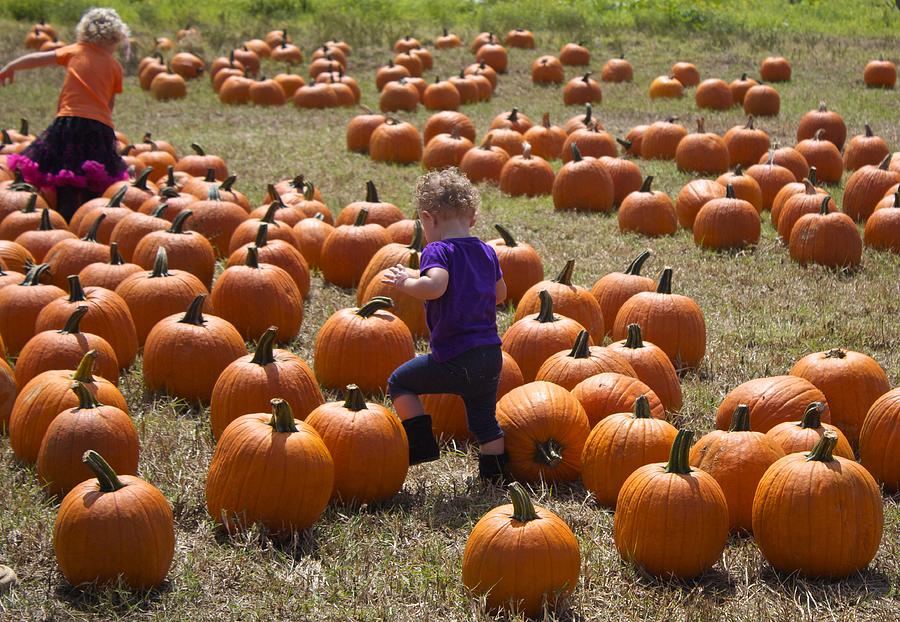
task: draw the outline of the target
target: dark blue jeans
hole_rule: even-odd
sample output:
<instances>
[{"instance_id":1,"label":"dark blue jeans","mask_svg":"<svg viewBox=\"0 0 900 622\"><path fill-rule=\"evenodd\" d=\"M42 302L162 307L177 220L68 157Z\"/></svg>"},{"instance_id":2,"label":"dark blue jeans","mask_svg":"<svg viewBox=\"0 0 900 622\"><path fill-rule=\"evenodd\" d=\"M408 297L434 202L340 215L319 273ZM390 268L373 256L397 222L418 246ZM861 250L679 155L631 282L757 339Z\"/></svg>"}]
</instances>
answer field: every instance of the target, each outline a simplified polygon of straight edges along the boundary
<instances>
[{"instance_id":1,"label":"dark blue jeans","mask_svg":"<svg viewBox=\"0 0 900 622\"><path fill-rule=\"evenodd\" d=\"M416 357L396 369L388 380L388 392L392 400L401 395L454 394L460 396L465 405L469 430L481 445L502 437L503 433L496 420L496 401L497 389L502 366L502 356L500 346L481 346L465 352L454 358L444 362L437 362L431 354Z\"/></svg>"}]
</instances>

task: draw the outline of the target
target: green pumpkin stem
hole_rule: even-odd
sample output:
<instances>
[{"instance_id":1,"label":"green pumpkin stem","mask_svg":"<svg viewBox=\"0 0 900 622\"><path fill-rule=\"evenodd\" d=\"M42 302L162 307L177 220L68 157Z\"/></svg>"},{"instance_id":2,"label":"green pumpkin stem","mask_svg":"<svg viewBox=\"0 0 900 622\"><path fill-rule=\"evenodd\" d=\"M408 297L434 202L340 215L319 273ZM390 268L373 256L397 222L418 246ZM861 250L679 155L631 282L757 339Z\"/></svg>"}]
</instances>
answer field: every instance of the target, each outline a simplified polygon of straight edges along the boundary
<instances>
[{"instance_id":1,"label":"green pumpkin stem","mask_svg":"<svg viewBox=\"0 0 900 622\"><path fill-rule=\"evenodd\" d=\"M97 217L86 234L81 240L84 241L97 243L96 237L100 226L103 221L106 217L106 213L100 213Z\"/></svg>"},{"instance_id":2,"label":"green pumpkin stem","mask_svg":"<svg viewBox=\"0 0 900 622\"><path fill-rule=\"evenodd\" d=\"M646 395L640 395L635 400L633 408L633 418L638 419L647 419L652 418L651 410L649 400Z\"/></svg>"},{"instance_id":3,"label":"green pumpkin stem","mask_svg":"<svg viewBox=\"0 0 900 622\"><path fill-rule=\"evenodd\" d=\"M49 272L49 264L43 263L32 266L27 272L23 281L20 285L25 286L36 286L41 285L41 279L45 273Z\"/></svg>"},{"instance_id":4,"label":"green pumpkin stem","mask_svg":"<svg viewBox=\"0 0 900 622\"><path fill-rule=\"evenodd\" d=\"M372 180L366 181L366 202L371 203L381 203L378 195L376 186Z\"/></svg>"},{"instance_id":5,"label":"green pumpkin stem","mask_svg":"<svg viewBox=\"0 0 900 622\"><path fill-rule=\"evenodd\" d=\"M737 197L736 196L733 185L729 183L729 184L726 185L726 198L730 199L734 199Z\"/></svg>"},{"instance_id":6,"label":"green pumpkin stem","mask_svg":"<svg viewBox=\"0 0 900 622\"><path fill-rule=\"evenodd\" d=\"M630 275L639 276L644 263L652 254L651 250L647 249L639 254L629 265L623 274Z\"/></svg>"},{"instance_id":7,"label":"green pumpkin stem","mask_svg":"<svg viewBox=\"0 0 900 622\"><path fill-rule=\"evenodd\" d=\"M150 175L153 171L152 167L147 167L141 172L132 184L132 186L141 190L145 191L149 191L147 184Z\"/></svg>"},{"instance_id":8,"label":"green pumpkin stem","mask_svg":"<svg viewBox=\"0 0 900 622\"><path fill-rule=\"evenodd\" d=\"M639 188L639 192L646 193L651 192L651 189L654 178L653 176L647 176L644 180L640 189Z\"/></svg>"},{"instance_id":9,"label":"green pumpkin stem","mask_svg":"<svg viewBox=\"0 0 900 622\"><path fill-rule=\"evenodd\" d=\"M508 487L508 492L513 508L512 519L521 523L525 523L535 520L539 518L532 501L524 487L518 482L513 482Z\"/></svg>"},{"instance_id":10,"label":"green pumpkin stem","mask_svg":"<svg viewBox=\"0 0 900 622\"><path fill-rule=\"evenodd\" d=\"M275 217L276 211L281 207L278 202L275 201L271 202L262 218L261 217L260 222L271 224L275 224Z\"/></svg>"},{"instance_id":11,"label":"green pumpkin stem","mask_svg":"<svg viewBox=\"0 0 900 622\"><path fill-rule=\"evenodd\" d=\"M838 436L833 430L826 430L815 446L807 455L807 461L811 461L830 462L834 460L833 453L838 441Z\"/></svg>"},{"instance_id":12,"label":"green pumpkin stem","mask_svg":"<svg viewBox=\"0 0 900 622\"><path fill-rule=\"evenodd\" d=\"M675 440L671 448L670 457L665 469L665 473L689 474L691 470L689 459L690 448L693 437L693 431L681 428L678 432Z\"/></svg>"},{"instance_id":13,"label":"green pumpkin stem","mask_svg":"<svg viewBox=\"0 0 900 622\"><path fill-rule=\"evenodd\" d=\"M424 246L423 241L424 233L421 221L416 219L413 225L413 234L411 242L407 247L409 250L414 251L421 252Z\"/></svg>"},{"instance_id":14,"label":"green pumpkin stem","mask_svg":"<svg viewBox=\"0 0 900 622\"><path fill-rule=\"evenodd\" d=\"M259 269L259 265L258 248L255 246L249 246L247 249L247 254L245 260L245 266L255 269Z\"/></svg>"},{"instance_id":15,"label":"green pumpkin stem","mask_svg":"<svg viewBox=\"0 0 900 622\"><path fill-rule=\"evenodd\" d=\"M514 247L518 246L518 243L511 233L503 226L499 224L495 224L494 227L502 238L504 242L507 247Z\"/></svg>"},{"instance_id":16,"label":"green pumpkin stem","mask_svg":"<svg viewBox=\"0 0 900 622\"><path fill-rule=\"evenodd\" d=\"M589 339L589 334L587 330L581 330L577 336L572 349L568 356L572 358L581 359L590 358Z\"/></svg>"},{"instance_id":17,"label":"green pumpkin stem","mask_svg":"<svg viewBox=\"0 0 900 622\"><path fill-rule=\"evenodd\" d=\"M219 186L219 192L232 192L232 188L237 179L237 175L231 175L224 180Z\"/></svg>"},{"instance_id":18,"label":"green pumpkin stem","mask_svg":"<svg viewBox=\"0 0 900 622\"><path fill-rule=\"evenodd\" d=\"M153 268L148 278L159 278L169 276L168 269L167 252L164 246L160 246L157 251Z\"/></svg>"},{"instance_id":19,"label":"green pumpkin stem","mask_svg":"<svg viewBox=\"0 0 900 622\"><path fill-rule=\"evenodd\" d=\"M27 214L36 213L36 201L38 196L37 193L32 192L29 197L27 202L25 206L21 211Z\"/></svg>"},{"instance_id":20,"label":"green pumpkin stem","mask_svg":"<svg viewBox=\"0 0 900 622\"><path fill-rule=\"evenodd\" d=\"M582 155L575 142L573 142L571 146L571 150L573 155L573 161L578 162L582 161Z\"/></svg>"},{"instance_id":21,"label":"green pumpkin stem","mask_svg":"<svg viewBox=\"0 0 900 622\"><path fill-rule=\"evenodd\" d=\"M384 296L375 296L358 309L355 314L361 317L366 318L370 317L379 310L385 310L391 308L394 304L391 298Z\"/></svg>"},{"instance_id":22,"label":"green pumpkin stem","mask_svg":"<svg viewBox=\"0 0 900 622\"><path fill-rule=\"evenodd\" d=\"M892 158L894 156L890 153L885 156L881 162L878 167L881 170L887 171Z\"/></svg>"},{"instance_id":23,"label":"green pumpkin stem","mask_svg":"<svg viewBox=\"0 0 900 622\"><path fill-rule=\"evenodd\" d=\"M79 382L89 384L94 383L95 380L92 374L98 356L96 350L92 349L85 353L74 372L72 379Z\"/></svg>"},{"instance_id":24,"label":"green pumpkin stem","mask_svg":"<svg viewBox=\"0 0 900 622\"><path fill-rule=\"evenodd\" d=\"M99 491L105 493L112 493L127 486L121 481L116 473L100 454L93 450L88 450L83 454L82 461L95 475L99 484Z\"/></svg>"},{"instance_id":25,"label":"green pumpkin stem","mask_svg":"<svg viewBox=\"0 0 900 622\"><path fill-rule=\"evenodd\" d=\"M158 205L153 211L151 215L157 218L163 219L163 213L171 206L166 202L164 201Z\"/></svg>"},{"instance_id":26,"label":"green pumpkin stem","mask_svg":"<svg viewBox=\"0 0 900 622\"><path fill-rule=\"evenodd\" d=\"M274 352L273 347L277 337L278 327L272 326L265 331L259 340L251 362L257 365L264 366L275 363Z\"/></svg>"},{"instance_id":27,"label":"green pumpkin stem","mask_svg":"<svg viewBox=\"0 0 900 622\"><path fill-rule=\"evenodd\" d=\"M193 212L190 210L183 210L177 214L177 215L173 220L171 225L167 232L171 234L180 234L184 233L183 230L185 221L192 216Z\"/></svg>"},{"instance_id":28,"label":"green pumpkin stem","mask_svg":"<svg viewBox=\"0 0 900 622\"><path fill-rule=\"evenodd\" d=\"M410 251L408 262L408 267L412 270L419 270L420 266L420 257L418 251L412 250L414 251Z\"/></svg>"},{"instance_id":29,"label":"green pumpkin stem","mask_svg":"<svg viewBox=\"0 0 900 622\"><path fill-rule=\"evenodd\" d=\"M272 408L272 416L269 423L276 433L293 433L298 431L291 408L287 401L279 398L275 398L270 401Z\"/></svg>"},{"instance_id":30,"label":"green pumpkin stem","mask_svg":"<svg viewBox=\"0 0 900 622\"><path fill-rule=\"evenodd\" d=\"M816 402L812 402L807 406L800 423L800 428L805 429L819 429L821 426L821 415L825 409L824 403L817 401Z\"/></svg>"},{"instance_id":31,"label":"green pumpkin stem","mask_svg":"<svg viewBox=\"0 0 900 622\"><path fill-rule=\"evenodd\" d=\"M108 207L120 207L123 199L128 189L128 184L123 184L115 193L109 200Z\"/></svg>"},{"instance_id":32,"label":"green pumpkin stem","mask_svg":"<svg viewBox=\"0 0 900 622\"><path fill-rule=\"evenodd\" d=\"M640 325L636 323L632 323L627 325L627 336L624 346L631 349L637 349L644 347Z\"/></svg>"},{"instance_id":33,"label":"green pumpkin stem","mask_svg":"<svg viewBox=\"0 0 900 622\"><path fill-rule=\"evenodd\" d=\"M74 381L70 388L74 392L78 399L78 409L96 409L102 405L84 383L78 381Z\"/></svg>"},{"instance_id":34,"label":"green pumpkin stem","mask_svg":"<svg viewBox=\"0 0 900 622\"><path fill-rule=\"evenodd\" d=\"M78 275L69 275L67 279L69 287L69 293L68 302L81 302L87 299Z\"/></svg>"},{"instance_id":35,"label":"green pumpkin stem","mask_svg":"<svg viewBox=\"0 0 900 622\"><path fill-rule=\"evenodd\" d=\"M311 182L307 182L303 189L303 195L305 201L310 201L314 200L315 196L315 185Z\"/></svg>"},{"instance_id":36,"label":"green pumpkin stem","mask_svg":"<svg viewBox=\"0 0 900 622\"><path fill-rule=\"evenodd\" d=\"M672 277L673 271L671 267L665 267L660 277L656 292L662 294L672 294Z\"/></svg>"},{"instance_id":37,"label":"green pumpkin stem","mask_svg":"<svg viewBox=\"0 0 900 622\"><path fill-rule=\"evenodd\" d=\"M739 404L733 412L729 432L747 432L751 431L750 416L749 406L745 404Z\"/></svg>"},{"instance_id":38,"label":"green pumpkin stem","mask_svg":"<svg viewBox=\"0 0 900 622\"><path fill-rule=\"evenodd\" d=\"M829 195L825 195L820 205L819 214L823 216L829 213L828 207L831 200L831 198Z\"/></svg>"},{"instance_id":39,"label":"green pumpkin stem","mask_svg":"<svg viewBox=\"0 0 900 622\"><path fill-rule=\"evenodd\" d=\"M363 394L357 385L351 384L346 387L344 404L343 405L344 408L353 412L358 412L366 409L367 407Z\"/></svg>"},{"instance_id":40,"label":"green pumpkin stem","mask_svg":"<svg viewBox=\"0 0 900 622\"><path fill-rule=\"evenodd\" d=\"M558 318L553 314L553 304L552 297L547 290L543 290L539 293L540 305L540 309L537 317L537 321L544 323L557 321Z\"/></svg>"},{"instance_id":41,"label":"green pumpkin stem","mask_svg":"<svg viewBox=\"0 0 900 622\"><path fill-rule=\"evenodd\" d=\"M267 187L268 194L272 201L278 203L282 206L285 206L281 197L274 185L275 184L268 184Z\"/></svg>"},{"instance_id":42,"label":"green pumpkin stem","mask_svg":"<svg viewBox=\"0 0 900 622\"><path fill-rule=\"evenodd\" d=\"M207 168L206 176L204 177L204 181L208 183L212 183L216 181L215 176L215 169L210 167L211 168Z\"/></svg>"},{"instance_id":43,"label":"green pumpkin stem","mask_svg":"<svg viewBox=\"0 0 900 622\"><path fill-rule=\"evenodd\" d=\"M567 286L572 286L571 280L573 275L575 264L575 259L568 259L563 269L554 280L554 282Z\"/></svg>"},{"instance_id":44,"label":"green pumpkin stem","mask_svg":"<svg viewBox=\"0 0 900 622\"><path fill-rule=\"evenodd\" d=\"M585 126L590 126L592 121L592 103L587 103L585 107L585 113L584 117L582 121Z\"/></svg>"},{"instance_id":45,"label":"green pumpkin stem","mask_svg":"<svg viewBox=\"0 0 900 622\"><path fill-rule=\"evenodd\" d=\"M366 223L369 213L368 209L364 208L361 208L358 213L353 225L357 227L364 226Z\"/></svg>"},{"instance_id":46,"label":"green pumpkin stem","mask_svg":"<svg viewBox=\"0 0 900 622\"><path fill-rule=\"evenodd\" d=\"M205 302L206 294L200 294L191 303L185 314L179 322L189 324L196 326L203 326L205 322L202 314L202 310Z\"/></svg>"},{"instance_id":47,"label":"green pumpkin stem","mask_svg":"<svg viewBox=\"0 0 900 622\"><path fill-rule=\"evenodd\" d=\"M79 305L72 313L67 320L63 328L57 332L60 334L76 334L80 333L80 322L88 310L88 305Z\"/></svg>"}]
</instances>

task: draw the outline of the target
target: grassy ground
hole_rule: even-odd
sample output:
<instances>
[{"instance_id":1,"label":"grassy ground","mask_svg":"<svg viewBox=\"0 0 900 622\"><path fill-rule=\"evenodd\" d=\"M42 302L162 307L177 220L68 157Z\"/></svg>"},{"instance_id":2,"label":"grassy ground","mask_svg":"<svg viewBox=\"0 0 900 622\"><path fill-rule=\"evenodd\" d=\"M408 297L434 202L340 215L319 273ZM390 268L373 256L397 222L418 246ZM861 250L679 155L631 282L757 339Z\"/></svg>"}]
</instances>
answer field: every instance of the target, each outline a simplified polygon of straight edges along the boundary
<instances>
[{"instance_id":1,"label":"grassy ground","mask_svg":"<svg viewBox=\"0 0 900 622\"><path fill-rule=\"evenodd\" d=\"M403 491L389 504L364 510L331 507L311 532L288 542L274 541L256 531L233 541L217 535L205 510L204 481L213 446L206 413L143 394L139 364L121 381L142 441L141 475L159 487L174 506L177 531L176 561L163 588L143 596L114 589L86 592L70 589L56 568L51 543L56 507L44 498L33 472L16 463L5 441L0 447L0 559L17 570L22 584L0 602L0 610L7 619L151 619L491 620L462 590L459 567L467 534L477 518L504 498L473 483L474 452L448 449L441 461L412 469ZM704 310L708 328L708 353L700 372L684 378L685 405L677 421L701 433L713 428L715 407L727 391L749 378L784 373L805 353L838 346L864 351L882 363L894 385L900 384L899 257L865 251L862 270L850 277L794 265L766 221L760 246L753 252L721 256L696 249L688 232L654 241L619 234L614 217L555 214L548 199L509 199L486 187L477 234L493 238L491 225L499 221L538 249L551 275L569 258L577 258L576 282L588 286L608 271L621 270L641 248L653 248L648 274L674 265L676 292L692 296ZM612 541L612 513L597 509L581 486L534 489L535 496L569 522L582 546L582 581L560 619L711 620L896 620L900 561L900 507L895 499L885 499L886 521L882 547L867 571L838 583L779 577L768 568L751 539L733 539L713 573L689 584L656 582L619 562ZM761 123L774 139L793 145L797 118L823 98L844 116L853 135L868 121L895 149L900 148L900 115L896 93L862 89L862 66L886 48L883 41L853 38L783 37L773 50L743 38L724 45L711 36L651 37L627 29L592 39L595 67L624 49L636 68L634 84L605 86L599 115L608 130L619 136L634 125L677 113L690 128L698 114L691 97L676 102L652 103L645 97L648 82L682 58L696 61L704 77L736 78L743 70L754 74L760 58L775 50L794 60L795 80L782 86L782 115ZM258 201L267 182L301 172L314 181L333 210L363 196L366 179L376 180L382 197L410 212L411 191L420 169L380 166L343 150L344 128L353 111L301 112L289 106L282 109L226 108L218 103L205 80L190 84L188 100L166 104L152 102L131 77L115 108L118 127L133 138L148 130L185 150L192 140L227 158L241 189ZM556 52L559 36L547 36L535 52L512 51L510 68L492 102L466 108L482 135L494 114L516 105L535 119L546 109L557 122L577 113L562 106L559 90L531 86L527 67L539 53ZM26 115L38 128L52 119L61 73L51 70L19 77L14 87L0 90L0 125L7 127ZM309 360L316 330L333 310L354 304L352 293L326 286L316 277L304 324L294 349ZM372 70L389 58L385 48L358 47L350 71L361 80L366 104L377 104ZM669 163L639 163L673 197L688 179ZM435 74L446 75L471 61L466 51L438 53ZM743 120L738 109L725 113L705 113L708 128L720 132ZM426 112L406 116L422 127ZM502 313L501 331L510 323L511 312Z\"/></svg>"}]
</instances>

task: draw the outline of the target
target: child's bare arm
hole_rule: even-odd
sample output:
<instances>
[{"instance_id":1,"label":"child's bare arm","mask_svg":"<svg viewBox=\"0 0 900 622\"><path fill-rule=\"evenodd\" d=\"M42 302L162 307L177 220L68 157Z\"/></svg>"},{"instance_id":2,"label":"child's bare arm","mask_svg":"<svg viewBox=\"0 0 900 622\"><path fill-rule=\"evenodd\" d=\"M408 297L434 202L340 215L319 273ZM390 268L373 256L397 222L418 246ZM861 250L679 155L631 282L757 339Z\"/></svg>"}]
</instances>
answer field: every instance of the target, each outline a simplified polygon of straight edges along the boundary
<instances>
[{"instance_id":1,"label":"child's bare arm","mask_svg":"<svg viewBox=\"0 0 900 622\"><path fill-rule=\"evenodd\" d=\"M391 284L400 291L416 298L427 300L432 300L440 297L446 292L449 281L449 274L445 269L435 267L428 270L426 274L416 278L411 277L404 266L400 264L391 268L388 274L384 277L383 282Z\"/></svg>"},{"instance_id":2,"label":"child's bare arm","mask_svg":"<svg viewBox=\"0 0 900 622\"><path fill-rule=\"evenodd\" d=\"M507 297L507 286L504 279L501 277L496 283L496 304L499 305L505 301Z\"/></svg>"},{"instance_id":3,"label":"child's bare arm","mask_svg":"<svg viewBox=\"0 0 900 622\"><path fill-rule=\"evenodd\" d=\"M56 51L49 51L47 52L37 52L24 55L6 64L0 71L0 85L5 85L7 81L12 82L14 78L15 71L23 70L41 67L56 63Z\"/></svg>"}]
</instances>

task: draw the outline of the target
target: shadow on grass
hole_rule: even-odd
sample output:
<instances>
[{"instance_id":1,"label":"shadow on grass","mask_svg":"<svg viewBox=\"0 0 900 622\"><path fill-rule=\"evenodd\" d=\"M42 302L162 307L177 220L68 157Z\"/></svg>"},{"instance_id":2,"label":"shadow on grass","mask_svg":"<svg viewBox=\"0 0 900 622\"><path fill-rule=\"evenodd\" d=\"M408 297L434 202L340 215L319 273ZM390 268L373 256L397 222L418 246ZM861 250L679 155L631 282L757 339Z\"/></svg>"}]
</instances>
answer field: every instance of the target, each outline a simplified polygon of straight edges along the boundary
<instances>
[{"instance_id":1,"label":"shadow on grass","mask_svg":"<svg viewBox=\"0 0 900 622\"><path fill-rule=\"evenodd\" d=\"M880 570L870 567L848 577L831 579L826 578L816 579L803 577L795 573L788 575L780 574L767 565L759 573L759 580L773 590L804 602L831 603L841 602L849 606L857 606L862 602L890 596L894 587L891 578Z\"/></svg>"},{"instance_id":2,"label":"shadow on grass","mask_svg":"<svg viewBox=\"0 0 900 622\"><path fill-rule=\"evenodd\" d=\"M311 528L300 531L273 532L258 524L255 524L248 529L232 534L220 525L213 528L214 539L219 546L229 546L239 549L273 550L296 561L300 561L305 558L316 557L319 551L319 545Z\"/></svg>"},{"instance_id":3,"label":"shadow on grass","mask_svg":"<svg viewBox=\"0 0 900 622\"><path fill-rule=\"evenodd\" d=\"M128 587L121 579L115 583L105 586L89 585L81 587L72 586L58 575L61 579L55 591L56 597L61 601L82 612L96 614L102 619L108 616L111 610L123 615L138 612L146 613L154 611L159 604L174 588L168 579L155 588L145 591L135 591Z\"/></svg>"}]
</instances>

